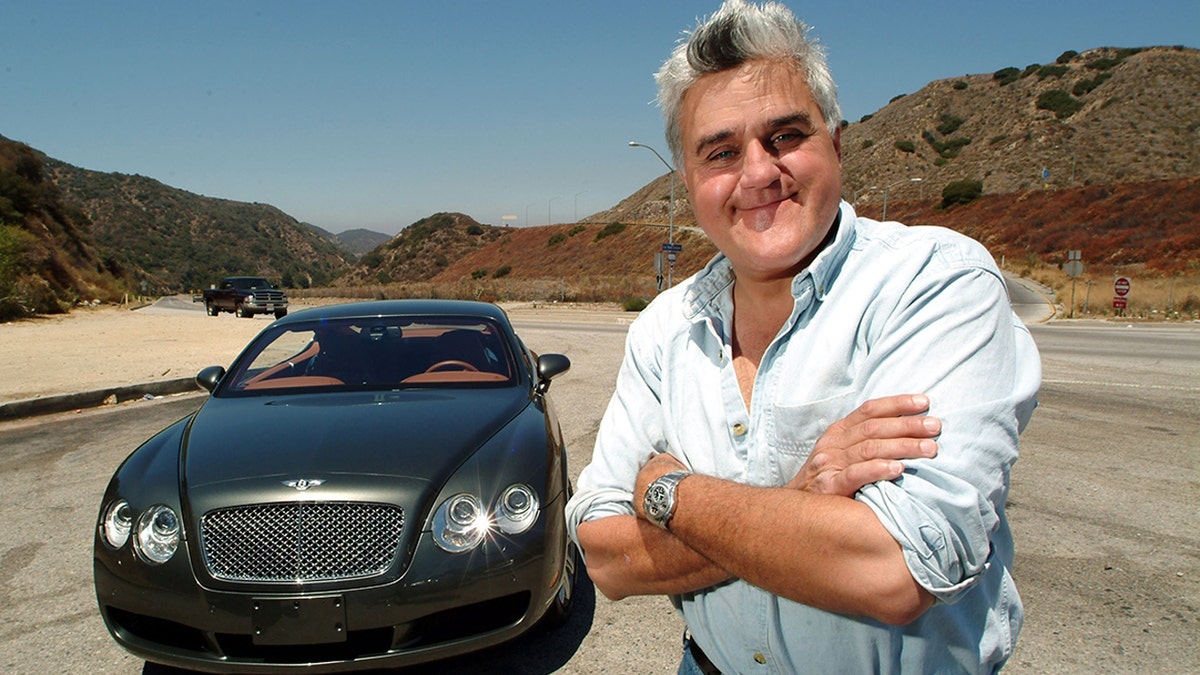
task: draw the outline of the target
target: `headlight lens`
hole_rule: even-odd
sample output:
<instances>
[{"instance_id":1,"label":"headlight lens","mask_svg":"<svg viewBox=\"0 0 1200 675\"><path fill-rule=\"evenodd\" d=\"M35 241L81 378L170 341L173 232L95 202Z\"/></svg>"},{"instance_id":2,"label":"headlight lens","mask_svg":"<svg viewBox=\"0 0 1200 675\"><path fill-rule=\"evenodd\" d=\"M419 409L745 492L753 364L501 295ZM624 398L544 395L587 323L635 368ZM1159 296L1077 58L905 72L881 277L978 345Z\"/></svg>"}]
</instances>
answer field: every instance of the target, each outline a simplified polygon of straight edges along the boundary
<instances>
[{"instance_id":1,"label":"headlight lens","mask_svg":"<svg viewBox=\"0 0 1200 675\"><path fill-rule=\"evenodd\" d=\"M472 549L482 541L490 526L489 520L478 497L465 493L460 493L449 498L439 507L434 517L434 539L437 545L448 552L457 553Z\"/></svg>"},{"instance_id":2,"label":"headlight lens","mask_svg":"<svg viewBox=\"0 0 1200 675\"><path fill-rule=\"evenodd\" d=\"M496 524L502 532L509 534L518 534L526 531L535 523L538 512L538 499L532 488L524 484L514 484L506 488L497 501L494 511Z\"/></svg>"},{"instance_id":3,"label":"headlight lens","mask_svg":"<svg viewBox=\"0 0 1200 675\"><path fill-rule=\"evenodd\" d=\"M171 558L177 549L180 539L180 525L178 517L170 507L160 504L152 506L145 511L138 520L135 542L135 547L140 556L146 561L155 564L162 564Z\"/></svg>"},{"instance_id":4,"label":"headlight lens","mask_svg":"<svg viewBox=\"0 0 1200 675\"><path fill-rule=\"evenodd\" d=\"M433 527L434 540L439 547L450 553L461 553L472 549L479 545L491 531L496 530L509 535L519 534L528 531L536 521L539 513L539 501L535 491L527 484L512 484L506 488L496 500L491 514L485 512L481 498L468 493L459 493L444 501L434 514Z\"/></svg>"},{"instance_id":5,"label":"headlight lens","mask_svg":"<svg viewBox=\"0 0 1200 675\"><path fill-rule=\"evenodd\" d=\"M121 499L107 506L102 519L102 532L105 543L113 548L121 548L128 541L132 525L132 510L127 501Z\"/></svg>"}]
</instances>

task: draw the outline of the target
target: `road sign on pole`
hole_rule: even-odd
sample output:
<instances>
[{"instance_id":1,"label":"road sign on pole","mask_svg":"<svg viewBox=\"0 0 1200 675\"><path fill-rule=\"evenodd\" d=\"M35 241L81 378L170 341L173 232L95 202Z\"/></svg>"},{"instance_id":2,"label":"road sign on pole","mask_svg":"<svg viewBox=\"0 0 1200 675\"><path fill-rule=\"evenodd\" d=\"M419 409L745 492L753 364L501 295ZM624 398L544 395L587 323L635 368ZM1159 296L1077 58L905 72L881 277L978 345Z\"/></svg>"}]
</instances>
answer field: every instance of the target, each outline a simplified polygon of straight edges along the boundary
<instances>
[{"instance_id":1,"label":"road sign on pole","mask_svg":"<svg viewBox=\"0 0 1200 675\"><path fill-rule=\"evenodd\" d=\"M1114 291L1115 295L1124 298L1129 294L1131 287L1131 283L1129 278L1124 276L1117 276L1114 281Z\"/></svg>"}]
</instances>

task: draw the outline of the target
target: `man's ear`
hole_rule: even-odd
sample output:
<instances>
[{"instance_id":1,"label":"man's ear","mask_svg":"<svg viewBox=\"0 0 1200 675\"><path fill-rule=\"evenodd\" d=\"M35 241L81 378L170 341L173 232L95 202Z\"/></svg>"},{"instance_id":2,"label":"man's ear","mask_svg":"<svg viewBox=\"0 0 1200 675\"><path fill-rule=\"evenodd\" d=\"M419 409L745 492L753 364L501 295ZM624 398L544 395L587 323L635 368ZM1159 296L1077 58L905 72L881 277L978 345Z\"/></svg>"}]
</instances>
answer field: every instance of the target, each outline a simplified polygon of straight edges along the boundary
<instances>
[{"instance_id":1,"label":"man's ear","mask_svg":"<svg viewBox=\"0 0 1200 675\"><path fill-rule=\"evenodd\" d=\"M842 155L840 138L842 127L840 126L833 132L832 139L834 149L840 164L842 160Z\"/></svg>"}]
</instances>

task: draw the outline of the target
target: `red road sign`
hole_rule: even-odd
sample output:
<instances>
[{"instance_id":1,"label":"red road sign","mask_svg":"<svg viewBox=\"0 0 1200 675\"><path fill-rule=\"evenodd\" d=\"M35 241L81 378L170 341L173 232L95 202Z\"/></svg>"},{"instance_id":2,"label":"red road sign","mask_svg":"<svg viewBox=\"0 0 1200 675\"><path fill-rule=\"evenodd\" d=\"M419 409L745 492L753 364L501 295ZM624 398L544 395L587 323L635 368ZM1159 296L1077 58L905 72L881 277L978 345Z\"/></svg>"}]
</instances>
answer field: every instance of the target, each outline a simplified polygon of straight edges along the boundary
<instances>
[{"instance_id":1,"label":"red road sign","mask_svg":"<svg viewBox=\"0 0 1200 675\"><path fill-rule=\"evenodd\" d=\"M1130 291L1130 280L1126 277L1117 277L1114 282L1114 291L1117 296L1124 298Z\"/></svg>"},{"instance_id":2,"label":"red road sign","mask_svg":"<svg viewBox=\"0 0 1200 675\"><path fill-rule=\"evenodd\" d=\"M1126 298L1122 297L1113 297L1113 309L1125 309L1127 305Z\"/></svg>"}]
</instances>

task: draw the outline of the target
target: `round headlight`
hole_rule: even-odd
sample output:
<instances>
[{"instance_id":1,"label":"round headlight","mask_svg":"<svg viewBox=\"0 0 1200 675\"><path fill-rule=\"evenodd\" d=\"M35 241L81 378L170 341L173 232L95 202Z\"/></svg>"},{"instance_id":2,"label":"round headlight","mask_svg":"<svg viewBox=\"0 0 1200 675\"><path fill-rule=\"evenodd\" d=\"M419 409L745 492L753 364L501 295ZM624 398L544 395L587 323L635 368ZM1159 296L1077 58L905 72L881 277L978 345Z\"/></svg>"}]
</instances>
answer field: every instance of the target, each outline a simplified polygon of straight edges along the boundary
<instances>
[{"instance_id":1,"label":"round headlight","mask_svg":"<svg viewBox=\"0 0 1200 675\"><path fill-rule=\"evenodd\" d=\"M171 558L177 549L180 539L180 523L174 511L168 506L160 504L148 508L138 520L135 542L135 549L145 561L155 564L162 564Z\"/></svg>"},{"instance_id":2,"label":"round headlight","mask_svg":"<svg viewBox=\"0 0 1200 675\"><path fill-rule=\"evenodd\" d=\"M435 514L433 524L433 534L435 543L445 551L453 553L463 552L474 548L482 541L490 525L480 500L475 496L464 492L451 497L442 503Z\"/></svg>"},{"instance_id":3,"label":"round headlight","mask_svg":"<svg viewBox=\"0 0 1200 675\"><path fill-rule=\"evenodd\" d=\"M514 484L506 488L497 501L495 509L496 526L503 532L509 534L518 534L526 531L535 523L538 513L538 499L532 488L524 484Z\"/></svg>"},{"instance_id":4,"label":"round headlight","mask_svg":"<svg viewBox=\"0 0 1200 675\"><path fill-rule=\"evenodd\" d=\"M106 544L113 548L120 548L128 541L132 525L133 512L127 501L121 499L110 504L104 512L101 525L103 538Z\"/></svg>"}]
</instances>

